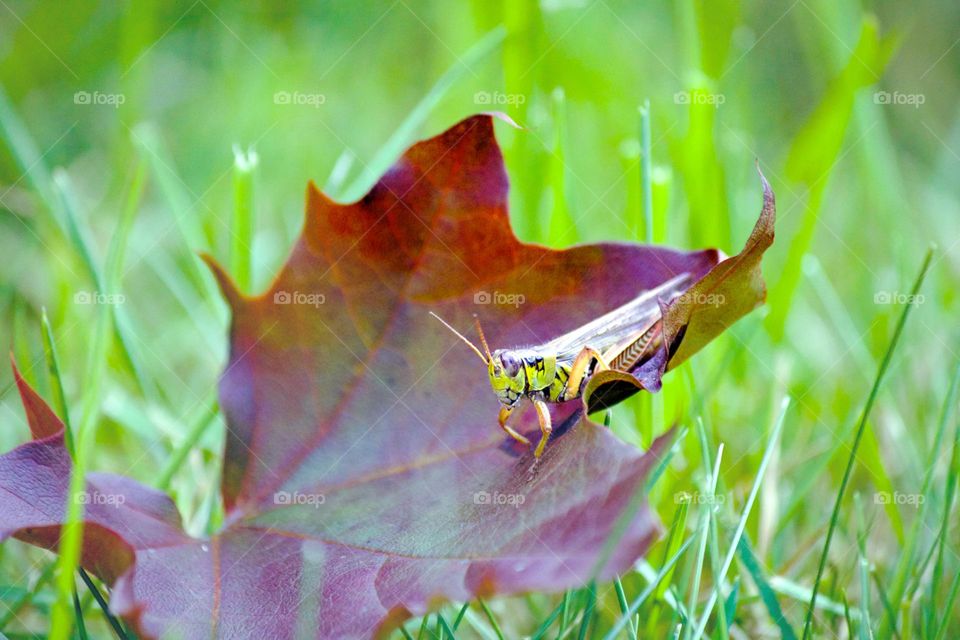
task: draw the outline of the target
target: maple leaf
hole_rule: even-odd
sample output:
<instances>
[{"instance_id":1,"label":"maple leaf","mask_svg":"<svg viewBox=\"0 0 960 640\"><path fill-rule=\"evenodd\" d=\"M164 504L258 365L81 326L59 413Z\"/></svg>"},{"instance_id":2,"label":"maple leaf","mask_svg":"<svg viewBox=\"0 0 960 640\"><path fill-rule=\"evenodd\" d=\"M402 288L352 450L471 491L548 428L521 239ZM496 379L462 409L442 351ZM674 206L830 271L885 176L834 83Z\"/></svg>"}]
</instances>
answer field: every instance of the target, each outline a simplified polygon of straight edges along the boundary
<instances>
[{"instance_id":1,"label":"maple leaf","mask_svg":"<svg viewBox=\"0 0 960 640\"><path fill-rule=\"evenodd\" d=\"M146 637L368 637L441 601L535 590L559 590L627 570L657 535L657 523L644 504L602 562L601 549L667 444L662 437L644 454L585 417L583 400L552 406L556 432L533 476L531 452L496 428L497 404L476 357L427 314L434 310L455 325L467 326L475 312L482 317L492 343L503 346L542 342L576 327L683 272L695 276L692 288L663 309L666 341L656 355L631 373L607 372L590 379L584 398L593 408L642 389L657 390L661 376L763 300L760 257L773 238L773 198L764 180L764 209L743 253L726 260L716 249L692 252L624 244L587 245L561 251L520 243L511 231L506 207L507 178L489 114L468 118L442 134L413 146L361 201L338 205L309 185L304 229L281 273L263 296L241 296L215 262L209 260L232 311L229 360L219 387L228 429L221 489L227 513L223 530L206 540L186 536L169 497L121 476L89 473L82 565L112 585L111 607ZM10 536L56 550L71 467L60 420L16 374L34 439L0 457L0 539ZM533 434L538 429L530 407L516 413L517 429Z\"/></svg>"}]
</instances>

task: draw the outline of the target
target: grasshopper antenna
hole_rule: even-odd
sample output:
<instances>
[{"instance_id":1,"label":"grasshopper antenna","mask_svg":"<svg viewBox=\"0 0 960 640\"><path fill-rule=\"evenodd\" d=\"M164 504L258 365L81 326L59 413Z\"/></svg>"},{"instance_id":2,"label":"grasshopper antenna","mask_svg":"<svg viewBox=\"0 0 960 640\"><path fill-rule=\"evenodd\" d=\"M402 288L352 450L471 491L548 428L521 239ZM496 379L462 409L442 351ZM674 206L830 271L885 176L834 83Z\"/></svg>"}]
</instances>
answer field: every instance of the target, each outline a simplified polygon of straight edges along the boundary
<instances>
[{"instance_id":1,"label":"grasshopper antenna","mask_svg":"<svg viewBox=\"0 0 960 640\"><path fill-rule=\"evenodd\" d=\"M483 354L474 344L434 312L430 311L429 314L438 320L447 328L471 348L485 364L488 364L490 360L486 357ZM489 356L489 351L481 332L481 340L483 340L483 344ZM491 355L489 359L493 359Z\"/></svg>"},{"instance_id":2,"label":"grasshopper antenna","mask_svg":"<svg viewBox=\"0 0 960 640\"><path fill-rule=\"evenodd\" d=\"M478 332L480 339L488 360L487 361L492 361L493 357L490 350L480 323L478 316L474 313L474 319L476 328Z\"/></svg>"}]
</instances>

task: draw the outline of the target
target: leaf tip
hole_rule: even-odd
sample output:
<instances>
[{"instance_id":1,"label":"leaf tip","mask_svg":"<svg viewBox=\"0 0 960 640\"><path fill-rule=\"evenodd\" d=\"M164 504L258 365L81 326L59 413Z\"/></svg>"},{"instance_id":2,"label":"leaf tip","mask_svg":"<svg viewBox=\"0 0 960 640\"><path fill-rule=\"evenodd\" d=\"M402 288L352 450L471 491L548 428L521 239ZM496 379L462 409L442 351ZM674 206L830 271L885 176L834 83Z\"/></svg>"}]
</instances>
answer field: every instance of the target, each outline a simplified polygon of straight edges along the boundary
<instances>
[{"instance_id":1,"label":"leaf tip","mask_svg":"<svg viewBox=\"0 0 960 640\"><path fill-rule=\"evenodd\" d=\"M63 432L64 425L60 418L56 415L46 402L29 384L23 377L17 365L14 355L10 353L10 358L13 374L33 439L38 440L50 437Z\"/></svg>"},{"instance_id":2,"label":"leaf tip","mask_svg":"<svg viewBox=\"0 0 960 640\"><path fill-rule=\"evenodd\" d=\"M767 215L775 217L776 204L775 203L775 195L760 166L758 157L755 161L756 168L761 182L763 193L763 203L762 216Z\"/></svg>"},{"instance_id":3,"label":"leaf tip","mask_svg":"<svg viewBox=\"0 0 960 640\"><path fill-rule=\"evenodd\" d=\"M237 309L244 296L238 289L231 278L213 256L205 252L201 252L200 257L211 271L218 284L221 292L231 309Z\"/></svg>"},{"instance_id":4,"label":"leaf tip","mask_svg":"<svg viewBox=\"0 0 960 640\"><path fill-rule=\"evenodd\" d=\"M515 128L522 131L528 131L529 129L519 124L504 112L498 111L490 111L488 112L481 112L480 116L489 118L492 125L492 119L494 118L498 119Z\"/></svg>"},{"instance_id":5,"label":"leaf tip","mask_svg":"<svg viewBox=\"0 0 960 640\"><path fill-rule=\"evenodd\" d=\"M306 222L309 224L311 218L316 216L318 213L323 211L332 206L337 206L337 203L321 190L313 179L309 179L306 190L306 214L307 218Z\"/></svg>"}]
</instances>

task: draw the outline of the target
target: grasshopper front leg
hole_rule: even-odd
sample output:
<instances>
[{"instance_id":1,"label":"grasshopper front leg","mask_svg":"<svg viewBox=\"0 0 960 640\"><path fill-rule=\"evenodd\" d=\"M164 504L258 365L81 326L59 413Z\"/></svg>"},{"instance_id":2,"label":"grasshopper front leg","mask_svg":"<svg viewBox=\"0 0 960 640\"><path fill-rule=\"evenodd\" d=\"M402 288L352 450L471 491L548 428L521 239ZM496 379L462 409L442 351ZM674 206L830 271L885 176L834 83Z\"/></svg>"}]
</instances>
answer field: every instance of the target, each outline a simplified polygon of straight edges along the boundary
<instances>
[{"instance_id":1,"label":"grasshopper front leg","mask_svg":"<svg viewBox=\"0 0 960 640\"><path fill-rule=\"evenodd\" d=\"M552 432L552 423L551 418L547 404L541 400L534 399L533 403L537 412L539 424L542 435L534 453L536 459L540 458Z\"/></svg>"},{"instance_id":2,"label":"grasshopper front leg","mask_svg":"<svg viewBox=\"0 0 960 640\"><path fill-rule=\"evenodd\" d=\"M500 428L506 432L510 437L526 445L531 445L530 440L510 427L507 423L507 421L513 410L513 407L502 406L499 413L498 420Z\"/></svg>"},{"instance_id":3,"label":"grasshopper front leg","mask_svg":"<svg viewBox=\"0 0 960 640\"><path fill-rule=\"evenodd\" d=\"M585 346L576 357L572 363L570 373L563 396L564 401L570 400L576 397L579 393L581 384L586 374L587 369L590 363L595 360L597 364L595 369L600 370L610 369L602 355L595 349Z\"/></svg>"}]
</instances>

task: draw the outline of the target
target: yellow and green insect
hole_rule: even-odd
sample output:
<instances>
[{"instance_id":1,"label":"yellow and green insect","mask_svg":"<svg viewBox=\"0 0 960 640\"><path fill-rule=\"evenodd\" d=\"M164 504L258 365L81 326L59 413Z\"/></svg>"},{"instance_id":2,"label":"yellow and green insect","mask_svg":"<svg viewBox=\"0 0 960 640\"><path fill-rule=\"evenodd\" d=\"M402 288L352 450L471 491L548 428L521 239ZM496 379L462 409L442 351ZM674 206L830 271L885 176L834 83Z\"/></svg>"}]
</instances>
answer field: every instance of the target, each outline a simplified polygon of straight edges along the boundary
<instances>
[{"instance_id":1,"label":"yellow and green insect","mask_svg":"<svg viewBox=\"0 0 960 640\"><path fill-rule=\"evenodd\" d=\"M547 404L564 402L581 397L587 380L597 371L608 369L627 372L652 355L661 345L661 325L660 302L671 302L691 285L691 276L685 273L676 276L658 287L644 292L626 304L572 331L540 345L490 351L479 321L474 318L483 351L436 314L431 314L468 345L487 366L491 386L500 403L499 426L514 439L529 446L530 440L506 424L510 415L524 397L531 400L537 412L541 436L533 455L540 459L552 431L551 420Z\"/></svg>"}]
</instances>

